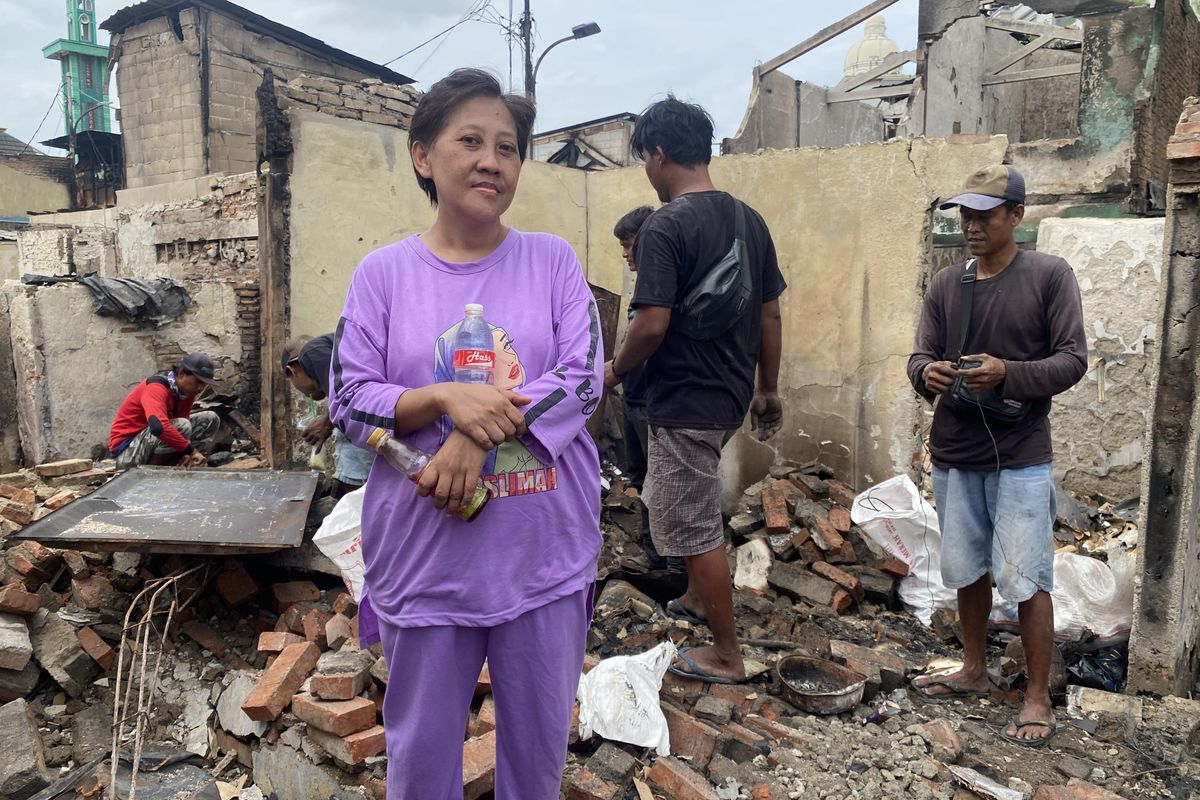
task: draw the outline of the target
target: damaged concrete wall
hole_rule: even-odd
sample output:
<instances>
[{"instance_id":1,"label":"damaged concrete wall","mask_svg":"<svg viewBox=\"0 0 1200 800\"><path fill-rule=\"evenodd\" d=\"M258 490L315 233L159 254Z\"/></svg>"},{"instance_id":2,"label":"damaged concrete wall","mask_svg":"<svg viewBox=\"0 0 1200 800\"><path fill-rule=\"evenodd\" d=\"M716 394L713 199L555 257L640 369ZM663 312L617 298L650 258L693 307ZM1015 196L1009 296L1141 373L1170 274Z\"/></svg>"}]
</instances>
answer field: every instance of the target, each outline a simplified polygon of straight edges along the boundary
<instances>
[{"instance_id":1,"label":"damaged concrete wall","mask_svg":"<svg viewBox=\"0 0 1200 800\"><path fill-rule=\"evenodd\" d=\"M801 461L818 457L860 487L908 470L921 449L917 436L919 403L906 378L905 366L915 334L922 294L930 273L930 208L934 198L955 192L965 174L1004 157L1005 138L964 137L955 141L921 139L860 145L832 150L801 149L717 158L711 166L714 181L760 211L771 228L789 291L783 296L784 354L780 380L786 415L785 429L768 447L741 433L728 448L728 484L741 487L759 477L776 457ZM654 198L641 169L628 168L588 174L589 280L615 292L628 288L627 272L612 244L611 226L627 210ZM861 193L861 186L887 186L887 192Z\"/></svg>"},{"instance_id":2,"label":"damaged concrete wall","mask_svg":"<svg viewBox=\"0 0 1200 800\"><path fill-rule=\"evenodd\" d=\"M17 407L19 393L16 378L10 335L10 316L8 295L0 290L0 471L8 472L20 466L20 457L21 451Z\"/></svg>"},{"instance_id":3,"label":"damaged concrete wall","mask_svg":"<svg viewBox=\"0 0 1200 800\"><path fill-rule=\"evenodd\" d=\"M34 217L35 226L18 234L20 274L56 275L73 274L85 275L92 273L107 277L116 275L115 229L103 226L87 225L75 227L55 226L43 227L39 217Z\"/></svg>"},{"instance_id":4,"label":"damaged concrete wall","mask_svg":"<svg viewBox=\"0 0 1200 800\"><path fill-rule=\"evenodd\" d=\"M882 110L876 102L827 103L828 88L797 80L776 69L761 79L738 134L722 141L722 153L727 155L753 153L763 149L781 149L793 147L833 147L884 140L885 126Z\"/></svg>"},{"instance_id":5,"label":"damaged concrete wall","mask_svg":"<svg viewBox=\"0 0 1200 800\"><path fill-rule=\"evenodd\" d=\"M417 186L407 148L407 133L401 129L292 109L291 114L294 150L291 180L291 333L317 335L335 329L354 268L368 252L427 228L435 217L435 211ZM550 231L566 238L583 260L586 252L587 209L584 171L527 161L522 170L520 189L505 222L523 230Z\"/></svg>"},{"instance_id":6,"label":"damaged concrete wall","mask_svg":"<svg viewBox=\"0 0 1200 800\"><path fill-rule=\"evenodd\" d=\"M1144 436L1153 404L1152 362L1157 358L1156 321L1162 276L1164 222L1160 219L1069 219L1045 219L1038 230L1038 251L1064 257L1072 265L1080 285L1091 368L1081 383L1055 400L1051 417L1056 469L1066 489L1085 494L1098 494L1118 501L1139 496Z\"/></svg>"},{"instance_id":7,"label":"damaged concrete wall","mask_svg":"<svg viewBox=\"0 0 1200 800\"><path fill-rule=\"evenodd\" d=\"M175 363L186 350L204 350L220 364L241 359L241 342L235 325L231 330L222 309L237 305L233 289L227 285L209 283L198 288L195 305L178 319L160 328L139 328L119 319L94 314L91 294L85 287L71 284L43 287L8 284L4 289L10 311L12 351L19 391L17 405L21 444L27 461L38 463L64 458L91 456L98 446L106 445L108 431L122 398L139 380ZM224 390L229 371L219 367L217 390Z\"/></svg>"}]
</instances>

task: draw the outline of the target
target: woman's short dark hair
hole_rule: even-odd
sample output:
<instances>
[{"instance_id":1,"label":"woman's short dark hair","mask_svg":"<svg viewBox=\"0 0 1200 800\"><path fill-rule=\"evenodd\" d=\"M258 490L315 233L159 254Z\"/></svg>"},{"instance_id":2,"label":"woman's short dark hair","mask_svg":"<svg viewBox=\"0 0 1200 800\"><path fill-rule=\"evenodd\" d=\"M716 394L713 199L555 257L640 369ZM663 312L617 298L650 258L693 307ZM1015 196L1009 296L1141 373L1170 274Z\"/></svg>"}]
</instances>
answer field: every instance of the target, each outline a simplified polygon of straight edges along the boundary
<instances>
[{"instance_id":1,"label":"woman's short dark hair","mask_svg":"<svg viewBox=\"0 0 1200 800\"><path fill-rule=\"evenodd\" d=\"M713 120L701 106L682 102L669 94L666 99L653 104L643 111L637 120L630 144L633 151L644 156L652 155L659 146L673 162L682 166L706 165L712 160Z\"/></svg>"},{"instance_id":2,"label":"woman's short dark hair","mask_svg":"<svg viewBox=\"0 0 1200 800\"><path fill-rule=\"evenodd\" d=\"M501 100L510 112L516 124L519 156L521 161L525 160L536 113L533 102L524 96L505 94L498 79L488 72L473 68L460 68L433 84L418 102L409 130L410 147L418 141L430 148L457 108L464 103L476 97L493 97ZM433 180L417 174L417 182L430 199L433 205L437 205L437 193Z\"/></svg>"},{"instance_id":3,"label":"woman's short dark hair","mask_svg":"<svg viewBox=\"0 0 1200 800\"><path fill-rule=\"evenodd\" d=\"M640 206L630 211L620 218L614 227L613 234L619 241L635 237L644 222L650 217L654 210L651 206Z\"/></svg>"}]
</instances>

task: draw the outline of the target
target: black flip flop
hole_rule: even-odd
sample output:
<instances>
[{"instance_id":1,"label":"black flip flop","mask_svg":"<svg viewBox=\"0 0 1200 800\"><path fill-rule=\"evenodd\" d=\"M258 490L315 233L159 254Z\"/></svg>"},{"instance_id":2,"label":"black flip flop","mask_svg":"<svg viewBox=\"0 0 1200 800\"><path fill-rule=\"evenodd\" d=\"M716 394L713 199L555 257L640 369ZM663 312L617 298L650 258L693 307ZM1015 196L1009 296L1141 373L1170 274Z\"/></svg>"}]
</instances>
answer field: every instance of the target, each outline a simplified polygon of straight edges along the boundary
<instances>
[{"instance_id":1,"label":"black flip flop","mask_svg":"<svg viewBox=\"0 0 1200 800\"><path fill-rule=\"evenodd\" d=\"M702 626L708 626L708 620L689 612L678 597L667 602L665 609L666 614L675 619L688 622L693 625Z\"/></svg>"},{"instance_id":2,"label":"black flip flop","mask_svg":"<svg viewBox=\"0 0 1200 800\"><path fill-rule=\"evenodd\" d=\"M1043 747L1056 735L1058 727L1056 720L1032 720L1022 721L1017 714L1008 723L1016 728L1016 734L1009 734L1006 726L999 731L1001 738L1014 744L1031 749L1039 749ZM1050 732L1042 737L1034 739L1028 739L1018 736L1023 727L1036 726L1048 728Z\"/></svg>"},{"instance_id":3,"label":"black flip flop","mask_svg":"<svg viewBox=\"0 0 1200 800\"><path fill-rule=\"evenodd\" d=\"M673 665L669 667L669 671L676 675L701 681L706 683L730 685L737 685L746 683L750 680L749 676L739 679L722 677L709 673L702 668L692 659L686 654L695 648L694 647L683 647L678 650L677 655L687 666L687 670Z\"/></svg>"},{"instance_id":4,"label":"black flip flop","mask_svg":"<svg viewBox=\"0 0 1200 800\"><path fill-rule=\"evenodd\" d=\"M990 691L973 690L964 688L960 686L941 679L934 678L920 685L916 683L915 677L909 684L915 692L928 702L939 703L958 699L985 698L990 696ZM933 687L941 687L951 691L932 693L927 690Z\"/></svg>"}]
</instances>

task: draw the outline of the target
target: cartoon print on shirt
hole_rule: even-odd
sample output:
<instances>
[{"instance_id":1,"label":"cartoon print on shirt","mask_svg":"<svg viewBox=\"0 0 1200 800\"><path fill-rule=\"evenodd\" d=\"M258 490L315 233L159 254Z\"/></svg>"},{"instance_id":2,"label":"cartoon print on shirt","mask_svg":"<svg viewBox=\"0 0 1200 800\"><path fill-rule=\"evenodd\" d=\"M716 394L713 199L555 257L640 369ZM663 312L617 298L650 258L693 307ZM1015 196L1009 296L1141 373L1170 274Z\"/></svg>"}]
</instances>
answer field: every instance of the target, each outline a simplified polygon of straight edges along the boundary
<instances>
[{"instance_id":1,"label":"cartoon print on shirt","mask_svg":"<svg viewBox=\"0 0 1200 800\"><path fill-rule=\"evenodd\" d=\"M484 464L482 479L494 499L555 490L557 486L557 467L547 466L538 459L517 439L502 444L488 454ZM493 334L493 345L495 353L494 380L498 388L516 390L523 386L527 376L511 338L503 328L487 323ZM461 323L461 319L437 338L435 349L434 377L436 382L454 382L453 362L454 343ZM453 423L444 415L439 422L439 442L444 443L453 429Z\"/></svg>"}]
</instances>

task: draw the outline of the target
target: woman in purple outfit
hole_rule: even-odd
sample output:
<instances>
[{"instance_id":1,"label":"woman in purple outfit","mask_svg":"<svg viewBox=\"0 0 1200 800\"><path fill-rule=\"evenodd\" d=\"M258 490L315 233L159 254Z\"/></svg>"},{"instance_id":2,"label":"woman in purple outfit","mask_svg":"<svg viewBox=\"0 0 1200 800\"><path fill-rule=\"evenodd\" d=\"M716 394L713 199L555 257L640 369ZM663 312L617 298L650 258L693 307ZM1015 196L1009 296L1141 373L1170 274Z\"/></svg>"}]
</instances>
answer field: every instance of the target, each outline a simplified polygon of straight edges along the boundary
<instances>
[{"instance_id":1,"label":"woman in purple outfit","mask_svg":"<svg viewBox=\"0 0 1200 800\"><path fill-rule=\"evenodd\" d=\"M390 675L384 706L388 758L388 797L398 800L462 800L462 742L477 677L487 659L496 709L496 800L558 800L572 708L583 659L599 548L599 460L584 426L603 392L599 316L579 263L566 241L548 234L520 232L500 222L515 194L535 112L526 98L503 94L498 80L485 72L463 69L434 84L417 106L410 132L410 151L418 183L438 209L432 228L367 255L354 274L337 332L332 370L331 417L353 442L363 447L376 426L434 456L416 486L382 459L376 459L366 488L362 527L366 576ZM481 303L496 342L495 385L457 384L443 364L468 303ZM493 497L473 523L451 514L481 478Z\"/></svg>"}]
</instances>

